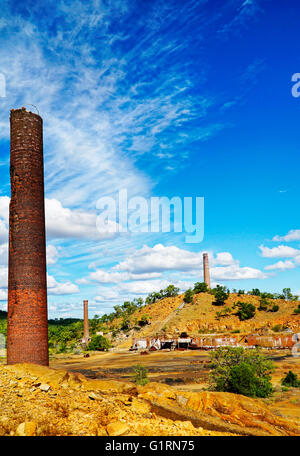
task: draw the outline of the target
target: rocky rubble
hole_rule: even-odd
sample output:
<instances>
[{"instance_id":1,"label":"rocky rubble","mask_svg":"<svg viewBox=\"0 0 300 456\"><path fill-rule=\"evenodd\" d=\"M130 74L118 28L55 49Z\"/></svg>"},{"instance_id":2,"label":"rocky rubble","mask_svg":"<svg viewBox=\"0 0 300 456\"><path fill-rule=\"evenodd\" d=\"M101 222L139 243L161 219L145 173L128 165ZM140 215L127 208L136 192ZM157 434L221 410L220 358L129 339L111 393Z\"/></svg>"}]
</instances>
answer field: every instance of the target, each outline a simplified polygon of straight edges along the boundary
<instances>
[{"instance_id":1,"label":"rocky rubble","mask_svg":"<svg viewBox=\"0 0 300 456\"><path fill-rule=\"evenodd\" d=\"M0 435L31 436L35 435L118 436L123 435L184 436L256 434L261 435L296 435L300 433L296 425L272 414L268 408L253 400L240 396L230 394L201 392L202 393L181 392L157 383L151 383L144 387L137 387L133 384L114 381L90 380L80 374L28 364L22 364L11 366L0 366Z\"/></svg>"}]
</instances>

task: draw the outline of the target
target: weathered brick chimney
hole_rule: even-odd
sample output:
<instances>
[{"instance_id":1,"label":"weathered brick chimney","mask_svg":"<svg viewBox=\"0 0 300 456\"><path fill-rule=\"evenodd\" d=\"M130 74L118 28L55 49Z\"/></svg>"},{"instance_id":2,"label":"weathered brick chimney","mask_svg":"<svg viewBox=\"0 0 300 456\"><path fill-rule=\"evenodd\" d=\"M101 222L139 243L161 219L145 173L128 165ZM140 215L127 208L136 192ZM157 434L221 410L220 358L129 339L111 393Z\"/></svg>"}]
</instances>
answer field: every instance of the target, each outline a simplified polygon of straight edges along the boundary
<instances>
[{"instance_id":1,"label":"weathered brick chimney","mask_svg":"<svg viewBox=\"0 0 300 456\"><path fill-rule=\"evenodd\" d=\"M90 340L89 332L89 328L88 311L88 300L84 300L83 302L84 308L84 332L83 336L82 343L87 344L88 344Z\"/></svg>"},{"instance_id":2,"label":"weathered brick chimney","mask_svg":"<svg viewBox=\"0 0 300 456\"><path fill-rule=\"evenodd\" d=\"M9 213L9 262L8 297L7 352L7 363L11 364L24 362L49 365L48 352L47 288L46 274L45 212L44 207L44 177L43 154L43 122L41 116L23 109L12 110L10 116L11 138L10 173L11 185L11 197Z\"/></svg>"},{"instance_id":3,"label":"weathered brick chimney","mask_svg":"<svg viewBox=\"0 0 300 456\"><path fill-rule=\"evenodd\" d=\"M203 253L203 265L204 281L210 289L210 277L209 266L208 255L207 253Z\"/></svg>"}]
</instances>

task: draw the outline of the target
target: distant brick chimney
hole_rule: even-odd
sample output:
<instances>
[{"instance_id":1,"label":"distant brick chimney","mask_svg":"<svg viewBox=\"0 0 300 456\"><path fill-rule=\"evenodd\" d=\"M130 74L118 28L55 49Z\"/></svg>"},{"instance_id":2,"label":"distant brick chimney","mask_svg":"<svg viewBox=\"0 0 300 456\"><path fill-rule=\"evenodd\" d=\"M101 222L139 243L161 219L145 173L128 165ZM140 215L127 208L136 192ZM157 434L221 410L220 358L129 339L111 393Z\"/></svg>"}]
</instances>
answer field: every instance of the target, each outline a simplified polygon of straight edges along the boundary
<instances>
[{"instance_id":1,"label":"distant brick chimney","mask_svg":"<svg viewBox=\"0 0 300 456\"><path fill-rule=\"evenodd\" d=\"M41 116L23 109L12 110L10 115L11 139L10 171L11 187L11 198L9 212L9 258L8 291L7 353L7 364L24 363L24 362L45 365L49 365L48 352L47 286L46 279L46 252L45 229L44 192L43 146L43 122Z\"/></svg>"},{"instance_id":2,"label":"distant brick chimney","mask_svg":"<svg viewBox=\"0 0 300 456\"><path fill-rule=\"evenodd\" d=\"M84 300L83 302L84 310L84 332L83 336L82 343L87 344L90 342L89 329L88 310L88 300Z\"/></svg>"},{"instance_id":3,"label":"distant brick chimney","mask_svg":"<svg viewBox=\"0 0 300 456\"><path fill-rule=\"evenodd\" d=\"M210 289L210 275L209 268L208 253L203 253L203 267L204 281Z\"/></svg>"}]
</instances>

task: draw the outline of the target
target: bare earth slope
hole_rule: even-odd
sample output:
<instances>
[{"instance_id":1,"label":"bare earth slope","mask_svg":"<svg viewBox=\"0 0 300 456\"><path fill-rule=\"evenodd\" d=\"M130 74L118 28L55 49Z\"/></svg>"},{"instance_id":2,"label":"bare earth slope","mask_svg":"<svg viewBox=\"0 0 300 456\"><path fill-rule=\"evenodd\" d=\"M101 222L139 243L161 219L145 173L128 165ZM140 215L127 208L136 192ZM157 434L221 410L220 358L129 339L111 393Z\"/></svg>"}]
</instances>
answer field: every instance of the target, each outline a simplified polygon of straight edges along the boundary
<instances>
[{"instance_id":1,"label":"bare earth slope","mask_svg":"<svg viewBox=\"0 0 300 456\"><path fill-rule=\"evenodd\" d=\"M17 366L0 366L0 435L155 435L294 435L300 435L300 429L295 422L286 420L273 414L269 408L256 400L228 393L221 393L178 391L173 388L157 383L151 383L143 387L136 388L135 384L115 381L90 380L82 375L35 365L22 364Z\"/></svg>"},{"instance_id":2,"label":"bare earth slope","mask_svg":"<svg viewBox=\"0 0 300 456\"><path fill-rule=\"evenodd\" d=\"M147 315L150 323L139 330L132 333L133 337L148 337L162 334L163 329L165 334L173 336L181 332L186 331L191 336L196 336L200 333L219 332L228 333L238 330L242 333L249 333L261 330L270 329L277 325L282 325L288 327L294 332L300 332L300 314L296 315L293 312L299 303L289 301L279 300L269 300L271 304L276 303L279 307L278 312L269 312L256 310L255 317L241 322L236 314L236 310L232 310L231 315L221 317L219 321L216 317L216 313L223 310L226 306L232 308L233 304L239 301L251 303L258 309L260 302L259 297L247 295L230 294L230 295L224 306L217 306L213 305L214 297L207 293L202 293L194 296L193 303L185 304L179 309L183 302L183 295L172 298L166 298L136 311L130 318L131 322L139 321L143 315Z\"/></svg>"}]
</instances>

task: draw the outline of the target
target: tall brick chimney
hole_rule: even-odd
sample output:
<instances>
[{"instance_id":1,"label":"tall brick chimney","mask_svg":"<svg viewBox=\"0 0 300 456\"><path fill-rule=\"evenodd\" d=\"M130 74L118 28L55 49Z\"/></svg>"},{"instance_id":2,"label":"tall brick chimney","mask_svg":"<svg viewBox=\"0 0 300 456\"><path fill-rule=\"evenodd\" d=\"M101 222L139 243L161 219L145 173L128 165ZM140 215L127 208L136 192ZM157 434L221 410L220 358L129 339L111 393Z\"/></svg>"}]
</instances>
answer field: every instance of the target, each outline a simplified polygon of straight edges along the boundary
<instances>
[{"instance_id":1,"label":"tall brick chimney","mask_svg":"<svg viewBox=\"0 0 300 456\"><path fill-rule=\"evenodd\" d=\"M86 344L89 343L90 339L89 333L89 329L88 310L88 300L84 300L83 302L84 308L84 332L82 342Z\"/></svg>"},{"instance_id":2,"label":"tall brick chimney","mask_svg":"<svg viewBox=\"0 0 300 456\"><path fill-rule=\"evenodd\" d=\"M210 289L210 277L209 266L208 255L207 253L203 253L203 265L204 281Z\"/></svg>"},{"instance_id":3,"label":"tall brick chimney","mask_svg":"<svg viewBox=\"0 0 300 456\"><path fill-rule=\"evenodd\" d=\"M10 116L11 138L10 173L11 185L11 198L9 212L9 262L8 297L7 352L7 364L27 362L43 365L49 365L48 352L47 290L46 273L45 214L44 207L43 131L43 122L40 116L23 109L12 110Z\"/></svg>"}]
</instances>

